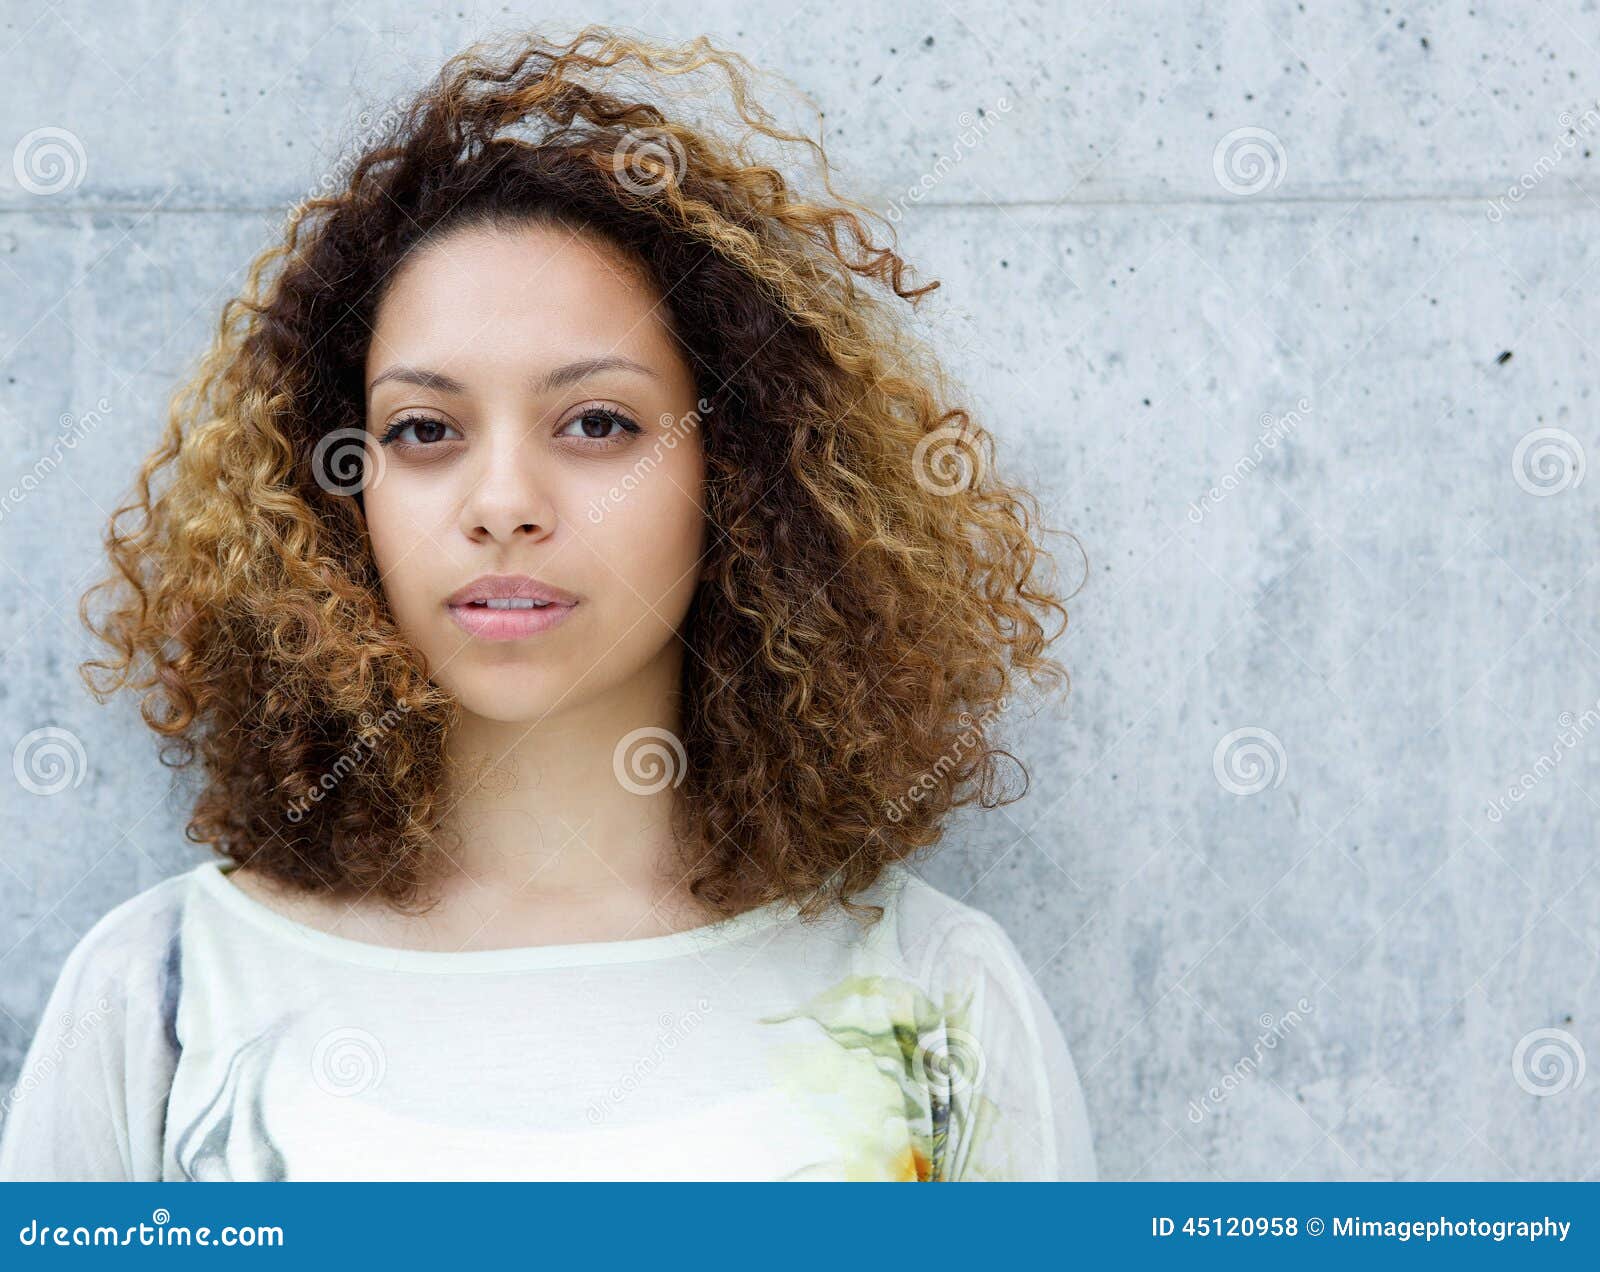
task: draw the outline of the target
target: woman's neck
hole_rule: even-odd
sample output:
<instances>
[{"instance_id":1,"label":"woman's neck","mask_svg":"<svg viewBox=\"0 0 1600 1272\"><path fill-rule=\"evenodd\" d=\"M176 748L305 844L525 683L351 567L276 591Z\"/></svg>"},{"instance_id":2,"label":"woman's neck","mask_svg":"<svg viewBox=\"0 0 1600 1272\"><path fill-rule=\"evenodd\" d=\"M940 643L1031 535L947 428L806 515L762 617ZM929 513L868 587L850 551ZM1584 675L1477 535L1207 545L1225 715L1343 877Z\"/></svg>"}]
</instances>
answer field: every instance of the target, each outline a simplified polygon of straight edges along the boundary
<instances>
[{"instance_id":1,"label":"woman's neck","mask_svg":"<svg viewBox=\"0 0 1600 1272\"><path fill-rule=\"evenodd\" d=\"M671 821L685 762L677 704L681 667L675 657L606 692L581 698L572 693L537 720L499 721L468 714L451 737L447 749L448 790L442 840L450 858L440 876L439 906L505 916L512 922L550 922L562 914L591 914L601 922L663 923L668 931L710 920L682 888L683 865Z\"/></svg>"}]
</instances>

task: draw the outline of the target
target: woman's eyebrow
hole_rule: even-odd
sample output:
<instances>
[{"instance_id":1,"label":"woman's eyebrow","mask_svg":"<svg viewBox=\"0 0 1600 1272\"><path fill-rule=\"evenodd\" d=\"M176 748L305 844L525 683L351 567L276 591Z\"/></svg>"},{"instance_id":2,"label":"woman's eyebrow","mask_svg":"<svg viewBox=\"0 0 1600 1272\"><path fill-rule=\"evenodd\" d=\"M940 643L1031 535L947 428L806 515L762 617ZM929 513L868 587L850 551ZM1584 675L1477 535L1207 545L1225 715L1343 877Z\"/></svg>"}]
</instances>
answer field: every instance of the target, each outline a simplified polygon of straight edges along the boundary
<instances>
[{"instance_id":1,"label":"woman's eyebrow","mask_svg":"<svg viewBox=\"0 0 1600 1272\"><path fill-rule=\"evenodd\" d=\"M612 370L628 371L659 379L657 371L634 360L617 355L606 355L576 360L553 369L530 382L530 388L537 393L551 392L603 371ZM446 393L460 394L467 392L467 386L445 373L428 369L396 365L378 374L367 387L368 393L384 382L394 380Z\"/></svg>"}]
</instances>

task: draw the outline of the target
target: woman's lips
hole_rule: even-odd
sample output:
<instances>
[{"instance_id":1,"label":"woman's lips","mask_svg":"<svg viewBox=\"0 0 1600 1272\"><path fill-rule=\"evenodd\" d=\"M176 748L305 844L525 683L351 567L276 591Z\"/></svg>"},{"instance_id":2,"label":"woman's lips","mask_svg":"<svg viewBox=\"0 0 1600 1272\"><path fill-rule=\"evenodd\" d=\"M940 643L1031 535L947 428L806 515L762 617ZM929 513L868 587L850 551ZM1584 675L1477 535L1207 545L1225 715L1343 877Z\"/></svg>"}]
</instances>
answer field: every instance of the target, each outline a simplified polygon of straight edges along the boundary
<instances>
[{"instance_id":1,"label":"woman's lips","mask_svg":"<svg viewBox=\"0 0 1600 1272\"><path fill-rule=\"evenodd\" d=\"M452 618L468 635L487 640L515 640L546 631L562 623L576 607L575 605L551 604L542 608L492 608L477 604L447 606Z\"/></svg>"}]
</instances>

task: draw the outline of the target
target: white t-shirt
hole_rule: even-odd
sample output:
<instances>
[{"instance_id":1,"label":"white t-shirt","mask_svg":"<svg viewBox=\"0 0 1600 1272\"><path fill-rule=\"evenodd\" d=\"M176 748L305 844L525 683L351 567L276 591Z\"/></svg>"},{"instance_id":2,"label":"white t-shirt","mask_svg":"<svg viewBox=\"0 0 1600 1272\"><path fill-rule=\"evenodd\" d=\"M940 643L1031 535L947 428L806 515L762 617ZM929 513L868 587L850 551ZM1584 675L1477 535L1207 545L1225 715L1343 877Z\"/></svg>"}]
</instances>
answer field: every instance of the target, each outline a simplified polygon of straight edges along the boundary
<instances>
[{"instance_id":1,"label":"white t-shirt","mask_svg":"<svg viewBox=\"0 0 1600 1272\"><path fill-rule=\"evenodd\" d=\"M0 1122L0 1179L237 1180L1094 1180L1096 1167L1080 1083L1060 1028L1014 945L994 920L895 864L859 899L888 907L871 928L839 908L808 924L784 901L693 930L640 939L455 952L395 949L321 932L276 913L226 878L231 863L210 860L132 897L101 918L67 957Z\"/></svg>"}]
</instances>

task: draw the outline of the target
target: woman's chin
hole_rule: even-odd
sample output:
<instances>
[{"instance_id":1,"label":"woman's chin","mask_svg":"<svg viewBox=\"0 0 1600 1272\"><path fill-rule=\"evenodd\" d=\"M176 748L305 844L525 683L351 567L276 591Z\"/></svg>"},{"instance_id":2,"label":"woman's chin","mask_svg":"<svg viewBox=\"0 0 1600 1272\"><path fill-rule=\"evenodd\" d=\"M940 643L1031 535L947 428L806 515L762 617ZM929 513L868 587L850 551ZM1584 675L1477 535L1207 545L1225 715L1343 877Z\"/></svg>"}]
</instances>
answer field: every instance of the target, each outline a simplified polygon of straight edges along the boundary
<instances>
[{"instance_id":1,"label":"woman's chin","mask_svg":"<svg viewBox=\"0 0 1600 1272\"><path fill-rule=\"evenodd\" d=\"M454 693L464 712L480 720L501 725L522 725L532 728L572 705L572 698L564 697L561 687L546 689L537 684L519 685L506 684L503 677L499 684L476 683L469 687L447 686Z\"/></svg>"}]
</instances>

